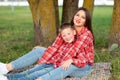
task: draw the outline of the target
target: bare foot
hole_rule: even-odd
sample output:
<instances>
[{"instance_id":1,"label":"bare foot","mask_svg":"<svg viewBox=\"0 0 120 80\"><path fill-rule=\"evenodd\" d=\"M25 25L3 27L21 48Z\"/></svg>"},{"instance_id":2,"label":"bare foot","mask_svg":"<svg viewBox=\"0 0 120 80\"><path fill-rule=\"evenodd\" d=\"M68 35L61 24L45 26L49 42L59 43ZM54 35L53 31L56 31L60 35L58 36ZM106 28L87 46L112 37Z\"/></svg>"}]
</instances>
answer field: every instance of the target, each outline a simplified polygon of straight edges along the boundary
<instances>
[{"instance_id":1,"label":"bare foot","mask_svg":"<svg viewBox=\"0 0 120 80\"><path fill-rule=\"evenodd\" d=\"M5 65L7 66L6 67L8 71L12 71L13 69L12 64L10 63Z\"/></svg>"}]
</instances>

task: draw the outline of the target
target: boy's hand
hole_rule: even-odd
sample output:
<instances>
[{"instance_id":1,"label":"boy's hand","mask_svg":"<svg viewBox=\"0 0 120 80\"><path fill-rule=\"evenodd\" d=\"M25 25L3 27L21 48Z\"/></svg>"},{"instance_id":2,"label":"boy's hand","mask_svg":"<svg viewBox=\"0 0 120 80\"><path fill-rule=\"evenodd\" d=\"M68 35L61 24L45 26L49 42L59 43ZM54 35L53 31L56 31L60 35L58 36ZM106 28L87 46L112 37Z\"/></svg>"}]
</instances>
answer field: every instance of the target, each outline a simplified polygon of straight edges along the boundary
<instances>
[{"instance_id":1,"label":"boy's hand","mask_svg":"<svg viewBox=\"0 0 120 80\"><path fill-rule=\"evenodd\" d=\"M61 66L63 66L61 67L65 70L67 70L69 67L73 62L73 60L71 59L67 59L69 60L64 61Z\"/></svg>"}]
</instances>

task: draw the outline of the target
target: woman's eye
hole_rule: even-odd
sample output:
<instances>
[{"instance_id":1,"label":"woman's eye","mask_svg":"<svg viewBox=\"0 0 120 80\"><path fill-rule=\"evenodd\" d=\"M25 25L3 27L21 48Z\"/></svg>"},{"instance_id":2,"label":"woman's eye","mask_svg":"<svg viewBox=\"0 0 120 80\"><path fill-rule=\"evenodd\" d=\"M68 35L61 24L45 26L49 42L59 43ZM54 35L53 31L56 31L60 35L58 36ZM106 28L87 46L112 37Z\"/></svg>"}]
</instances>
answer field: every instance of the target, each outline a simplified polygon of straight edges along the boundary
<instances>
[{"instance_id":1,"label":"woman's eye","mask_svg":"<svg viewBox=\"0 0 120 80\"><path fill-rule=\"evenodd\" d=\"M79 16L79 14L76 14L76 16Z\"/></svg>"},{"instance_id":2,"label":"woman's eye","mask_svg":"<svg viewBox=\"0 0 120 80\"><path fill-rule=\"evenodd\" d=\"M86 19L84 18L86 17L82 16L83 19Z\"/></svg>"}]
</instances>

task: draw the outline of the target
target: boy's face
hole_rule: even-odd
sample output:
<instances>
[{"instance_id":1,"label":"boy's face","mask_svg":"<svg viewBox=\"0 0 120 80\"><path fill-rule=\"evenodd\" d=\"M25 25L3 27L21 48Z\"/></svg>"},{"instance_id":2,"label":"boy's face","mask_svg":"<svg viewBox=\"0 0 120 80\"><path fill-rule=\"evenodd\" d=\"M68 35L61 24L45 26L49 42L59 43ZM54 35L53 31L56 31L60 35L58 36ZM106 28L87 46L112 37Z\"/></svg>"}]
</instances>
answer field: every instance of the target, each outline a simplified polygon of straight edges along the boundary
<instances>
[{"instance_id":1,"label":"boy's face","mask_svg":"<svg viewBox=\"0 0 120 80\"><path fill-rule=\"evenodd\" d=\"M61 33L62 37L64 41L70 43L74 40L74 36L76 33L76 31L70 28L66 28L62 30Z\"/></svg>"}]
</instances>

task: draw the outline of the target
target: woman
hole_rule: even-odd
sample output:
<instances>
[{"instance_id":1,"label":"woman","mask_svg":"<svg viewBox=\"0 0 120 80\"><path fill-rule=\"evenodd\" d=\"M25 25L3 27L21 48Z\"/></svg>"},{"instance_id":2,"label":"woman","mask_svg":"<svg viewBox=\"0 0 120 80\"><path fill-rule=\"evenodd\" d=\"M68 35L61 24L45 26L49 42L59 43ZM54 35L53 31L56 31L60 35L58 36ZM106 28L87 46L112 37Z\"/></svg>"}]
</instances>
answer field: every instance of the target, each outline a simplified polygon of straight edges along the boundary
<instances>
[{"instance_id":1,"label":"woman","mask_svg":"<svg viewBox=\"0 0 120 80\"><path fill-rule=\"evenodd\" d=\"M75 47L72 49L75 50L77 54L73 57L70 59L66 61L64 61L62 65L56 68L48 73L44 74L40 74L42 75L38 77L38 76L34 79L39 80L49 80L49 79L53 80L62 79L66 77L67 76L79 76L79 77L83 76L88 75L87 72L88 74L91 70L92 65L93 67L94 61L94 48L93 44L94 42L91 23L91 18L89 13L87 9L82 7L76 12L76 13L73 18L71 22L71 23L75 28L77 33L76 38L77 36L77 39L74 44ZM18 69L28 65L32 64L38 60L40 58L37 56L42 56L43 51L44 53L45 48L41 47L42 48L37 48L26 55L8 64L5 64L1 63L2 66L7 66L6 71L6 73L12 70ZM54 42L60 41L61 40L59 36L58 35L58 39ZM63 68L63 66L66 66L67 63L67 66L65 71ZM24 64L25 63L25 65L19 66L20 64ZM26 62L27 62L29 63L26 64ZM26 60L29 59L28 61ZM40 67L42 67L41 65ZM1 66L0 68L2 68ZM4 72L3 74L5 74Z\"/></svg>"}]
</instances>

